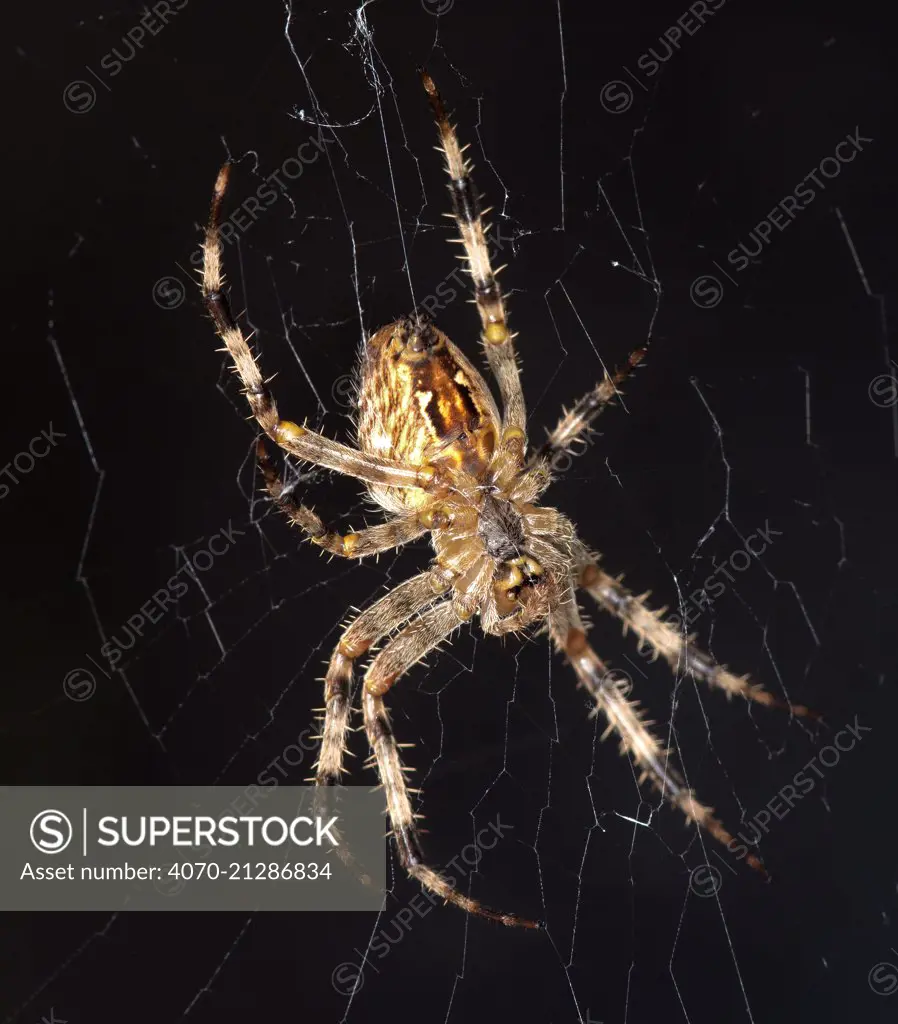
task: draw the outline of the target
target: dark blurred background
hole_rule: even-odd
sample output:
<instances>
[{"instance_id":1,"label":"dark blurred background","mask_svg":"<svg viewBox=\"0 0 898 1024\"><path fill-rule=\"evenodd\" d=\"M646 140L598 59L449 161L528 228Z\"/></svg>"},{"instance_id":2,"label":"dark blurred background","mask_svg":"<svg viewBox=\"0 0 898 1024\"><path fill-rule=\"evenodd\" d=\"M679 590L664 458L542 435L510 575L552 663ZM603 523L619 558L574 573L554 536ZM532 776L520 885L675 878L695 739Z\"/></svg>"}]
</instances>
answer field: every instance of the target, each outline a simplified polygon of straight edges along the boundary
<instances>
[{"instance_id":1,"label":"dark blurred background","mask_svg":"<svg viewBox=\"0 0 898 1024\"><path fill-rule=\"evenodd\" d=\"M758 529L773 528L774 540L693 623L717 658L824 714L828 730L726 699L636 655L635 641L592 610L595 646L632 681L660 731L669 730L694 788L738 832L849 722L871 729L761 841L769 884L643 791L544 637L500 642L467 630L392 691L395 726L418 773L431 862L445 865L496 815L515 831L484 857L470 890L487 904L545 920L544 934L502 930L440 906L403 931L395 916L416 893L393 863L384 914L3 914L0 1021L324 1020L596 1022L894 1020L898 1009L894 795L896 430L895 299L895 83L886 27L871 4L799 13L734 3L600 5L384 0L363 7L170 1L154 8L93 1L18 9L7 23L6 233L6 372L0 512L5 548L2 780L5 784L252 783L310 724L326 659L350 605L361 607L427 562L426 543L358 566L322 559L262 501L250 456L255 433L198 298L194 259L217 168L234 157L229 213L266 188L225 249L233 304L253 327L283 415L350 437L349 380L361 334L401 315L434 291L455 267L441 157L415 68L426 63L451 106L490 204L536 439L608 367L648 340L650 353L591 447L547 493L630 586L675 610ZM230 523L238 539L106 676L100 649L188 558ZM355 483L315 471L298 490L324 516L345 526L377 521ZM813 173L824 186L743 265L727 253L760 248L751 230ZM477 359L476 313L460 296L438 310L438 324ZM16 458L51 428L56 442L42 458ZM357 735L354 781L374 785ZM311 772L312 754L286 780L298 784Z\"/></svg>"}]
</instances>

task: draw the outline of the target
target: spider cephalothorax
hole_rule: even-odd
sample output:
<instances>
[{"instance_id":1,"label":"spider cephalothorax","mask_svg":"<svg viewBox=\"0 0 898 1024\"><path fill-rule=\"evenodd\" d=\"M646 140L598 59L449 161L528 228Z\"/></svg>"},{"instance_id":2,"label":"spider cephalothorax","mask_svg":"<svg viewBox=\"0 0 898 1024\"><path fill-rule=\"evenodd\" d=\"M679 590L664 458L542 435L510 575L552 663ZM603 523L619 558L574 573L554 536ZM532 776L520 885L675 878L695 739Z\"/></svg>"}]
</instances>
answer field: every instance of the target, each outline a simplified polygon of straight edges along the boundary
<instances>
[{"instance_id":1,"label":"spider cephalothorax","mask_svg":"<svg viewBox=\"0 0 898 1024\"><path fill-rule=\"evenodd\" d=\"M808 716L808 708L789 704L721 666L598 566L598 557L578 538L573 523L558 511L535 504L552 481L555 457L588 436L593 421L618 393L618 386L643 357L642 349L634 352L622 370L605 378L565 413L546 442L528 454L524 397L503 298L491 266L479 202L466 161L431 78L421 74L434 112L450 181L449 189L481 323L481 341L501 396L501 413L484 379L460 349L432 323L414 315L377 330L365 343L360 369L357 446L344 445L282 418L223 291L222 251L218 225L230 170L226 164L217 179L204 249L203 292L206 306L231 357L255 418L268 437L292 456L359 479L390 517L384 523L344 535L328 529L312 510L296 502L284 488L261 439L257 451L267 489L278 506L319 547L341 557L360 558L395 548L430 533L435 555L430 566L365 609L344 631L330 659L325 681L325 714L315 783L326 786L340 780L350 719L354 665L383 640L384 645L366 666L362 699L366 731L385 793L392 833L403 867L426 887L468 911L510 925L536 926L532 921L486 909L424 863L412 805L384 696L404 673L476 615L484 632L501 636L544 621L555 647L564 654L601 713L641 773L692 821L726 844L732 839L710 809L699 802L644 721L638 707L589 644L575 597L582 589L677 671L682 670L727 693ZM756 856L747 861L763 871Z\"/></svg>"}]
</instances>

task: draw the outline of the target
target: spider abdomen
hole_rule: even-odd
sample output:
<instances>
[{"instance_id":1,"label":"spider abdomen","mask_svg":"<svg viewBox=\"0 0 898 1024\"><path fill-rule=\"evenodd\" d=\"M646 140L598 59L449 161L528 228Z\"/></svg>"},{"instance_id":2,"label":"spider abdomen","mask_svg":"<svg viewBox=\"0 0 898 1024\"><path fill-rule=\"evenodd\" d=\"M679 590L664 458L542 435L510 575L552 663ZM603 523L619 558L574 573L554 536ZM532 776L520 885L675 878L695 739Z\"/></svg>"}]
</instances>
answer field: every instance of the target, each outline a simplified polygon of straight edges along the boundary
<instances>
[{"instance_id":1,"label":"spider abdomen","mask_svg":"<svg viewBox=\"0 0 898 1024\"><path fill-rule=\"evenodd\" d=\"M367 343L363 358L359 410L358 443L363 450L414 466L435 464L478 481L484 478L499 436L499 416L492 395L479 372L445 334L429 324L414 320L401 320L377 331ZM400 512L418 508L427 500L426 492L378 485L370 490L383 507Z\"/></svg>"}]
</instances>

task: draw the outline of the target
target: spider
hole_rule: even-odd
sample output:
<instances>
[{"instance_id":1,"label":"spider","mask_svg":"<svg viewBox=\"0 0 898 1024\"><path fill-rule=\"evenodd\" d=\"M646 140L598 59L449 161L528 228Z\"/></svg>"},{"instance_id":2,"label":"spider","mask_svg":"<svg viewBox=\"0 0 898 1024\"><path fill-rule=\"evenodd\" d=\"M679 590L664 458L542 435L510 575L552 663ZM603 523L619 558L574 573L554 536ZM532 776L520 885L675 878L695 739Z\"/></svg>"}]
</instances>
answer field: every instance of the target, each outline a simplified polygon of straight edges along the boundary
<instances>
[{"instance_id":1,"label":"spider","mask_svg":"<svg viewBox=\"0 0 898 1024\"><path fill-rule=\"evenodd\" d=\"M202 290L205 305L242 384L252 412L265 435L293 457L362 480L375 501L389 514L386 522L342 535L329 529L312 510L294 500L274 469L261 437L256 450L267 489L276 504L312 543L337 556L356 560L401 546L429 533L436 556L427 570L400 584L359 614L342 633L326 671L324 716L315 785L336 785L343 775L355 664L380 641L387 641L367 665L361 697L365 729L385 795L391 831L402 867L425 888L468 912L509 926L540 927L536 922L490 909L462 893L424 860L403 765L384 697L406 672L476 615L485 634L504 636L544 622L555 648L565 657L607 723L603 739L612 731L640 771L687 819L725 845L733 840L711 808L701 803L672 764L670 753L653 735L639 708L589 643L575 594L582 589L676 671L685 670L713 688L801 716L814 714L802 705L791 705L718 664L648 606L599 565L599 557L578 536L573 523L559 511L535 504L553 479L553 459L582 439L645 353L637 349L622 369L608 375L566 412L543 444L528 453L525 410L514 341L486 242L488 230L466 158L433 80L424 70L420 74L438 127L453 209L481 323L481 341L503 402L501 414L483 377L455 343L428 320L415 314L378 329L366 342L361 355L356 447L342 444L279 416L275 401L225 295L219 223L231 165L218 172L203 248ZM750 855L749 863L763 873L759 859Z\"/></svg>"}]
</instances>

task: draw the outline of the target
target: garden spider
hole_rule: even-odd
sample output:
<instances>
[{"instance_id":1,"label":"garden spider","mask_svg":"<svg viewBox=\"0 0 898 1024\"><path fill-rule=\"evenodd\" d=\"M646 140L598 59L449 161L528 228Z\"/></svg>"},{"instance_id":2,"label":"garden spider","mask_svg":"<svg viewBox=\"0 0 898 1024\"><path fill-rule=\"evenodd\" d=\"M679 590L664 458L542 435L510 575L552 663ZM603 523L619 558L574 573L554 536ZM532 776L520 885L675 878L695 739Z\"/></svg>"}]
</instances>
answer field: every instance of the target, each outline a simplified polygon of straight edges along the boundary
<instances>
[{"instance_id":1,"label":"garden spider","mask_svg":"<svg viewBox=\"0 0 898 1024\"><path fill-rule=\"evenodd\" d=\"M463 894L424 861L399 749L383 697L409 669L477 614L485 634L504 635L544 621L555 647L565 656L608 724L641 771L687 818L726 845L732 838L708 807L700 803L670 763L670 754L651 733L640 711L589 644L575 597L580 587L671 666L733 695L808 716L808 708L783 703L758 685L728 672L684 637L598 565L598 558L578 537L572 523L558 511L534 504L552 481L552 459L584 437L643 353L635 351L624 369L606 377L564 414L544 444L528 455L524 399L504 302L489 260L483 214L466 159L431 77L421 74L435 116L450 182L449 189L482 327L481 340L502 398L501 415L484 379L453 341L416 314L377 330L362 353L356 448L339 443L282 418L225 295L218 221L230 174L227 163L218 174L205 240L202 287L205 304L239 376L253 414L267 436L293 457L365 481L372 498L390 514L384 523L344 535L330 531L312 510L294 501L283 486L259 439L258 455L266 485L275 502L314 544L335 555L353 559L388 551L430 533L436 555L429 569L399 585L365 610L343 631L326 671L324 716L316 785L332 785L340 781L350 720L353 665L383 639L387 643L367 665L362 698L365 728L384 790L391 829L402 867L424 887L469 912L508 925L538 927L534 922L490 910ZM763 872L756 856L748 861Z\"/></svg>"}]
</instances>

